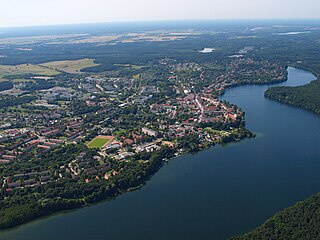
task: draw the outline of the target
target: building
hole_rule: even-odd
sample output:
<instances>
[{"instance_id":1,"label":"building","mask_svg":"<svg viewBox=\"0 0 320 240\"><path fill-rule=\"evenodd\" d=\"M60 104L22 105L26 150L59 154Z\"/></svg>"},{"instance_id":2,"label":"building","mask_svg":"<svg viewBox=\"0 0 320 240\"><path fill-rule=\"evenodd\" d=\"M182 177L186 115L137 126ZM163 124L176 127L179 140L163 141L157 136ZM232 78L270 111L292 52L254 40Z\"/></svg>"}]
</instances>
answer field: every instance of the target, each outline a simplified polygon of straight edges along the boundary
<instances>
[{"instance_id":1,"label":"building","mask_svg":"<svg viewBox=\"0 0 320 240\"><path fill-rule=\"evenodd\" d=\"M150 136L156 137L158 135L157 131L152 130L144 127L143 129L142 127L142 131L145 135L146 134Z\"/></svg>"}]
</instances>

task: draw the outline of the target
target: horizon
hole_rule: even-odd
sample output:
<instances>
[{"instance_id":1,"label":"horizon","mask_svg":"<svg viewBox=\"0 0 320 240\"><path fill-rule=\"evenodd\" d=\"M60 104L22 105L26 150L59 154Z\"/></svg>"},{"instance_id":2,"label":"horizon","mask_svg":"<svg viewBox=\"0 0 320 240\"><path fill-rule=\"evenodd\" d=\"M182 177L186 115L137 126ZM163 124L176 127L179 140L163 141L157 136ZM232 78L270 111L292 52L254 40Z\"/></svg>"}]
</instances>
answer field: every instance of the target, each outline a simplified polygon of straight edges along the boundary
<instances>
[{"instance_id":1,"label":"horizon","mask_svg":"<svg viewBox=\"0 0 320 240\"><path fill-rule=\"evenodd\" d=\"M168 0L155 0L153 1L141 0L130 1L126 0L112 0L108 1L98 0L92 0L89 2L85 0L55 0L57 1L33 0L26 1L20 0L0 2L0 8L2 12L0 15L0 28L35 26L50 26L70 24L98 23L115 22L168 21L183 20L187 19L192 20L224 20L229 19L233 20L240 19L316 19L320 18L320 13L316 10L320 8L320 2L316 0L297 1L283 0L281 2L274 0L245 0L241 1L233 0L184 0L186 1L179 0L172 2Z\"/></svg>"},{"instance_id":2,"label":"horizon","mask_svg":"<svg viewBox=\"0 0 320 240\"><path fill-rule=\"evenodd\" d=\"M272 23L276 24L285 23L291 24L296 23L303 23L305 22L314 23L318 21L320 22L320 17L318 18L250 18L234 19L230 18L222 19L174 19L152 20L147 20L125 21L115 21L93 22L64 23L59 24L29 25L14 26L2 27L0 25L0 30L6 30L32 28L55 27L89 26L100 25L122 25L131 26L143 24L149 24L147 25L158 24L167 24L184 23L188 22L189 23L222 23L245 24L243 23L260 24ZM188 26L185 27L188 28ZM0 34L1 37L1 31Z\"/></svg>"}]
</instances>

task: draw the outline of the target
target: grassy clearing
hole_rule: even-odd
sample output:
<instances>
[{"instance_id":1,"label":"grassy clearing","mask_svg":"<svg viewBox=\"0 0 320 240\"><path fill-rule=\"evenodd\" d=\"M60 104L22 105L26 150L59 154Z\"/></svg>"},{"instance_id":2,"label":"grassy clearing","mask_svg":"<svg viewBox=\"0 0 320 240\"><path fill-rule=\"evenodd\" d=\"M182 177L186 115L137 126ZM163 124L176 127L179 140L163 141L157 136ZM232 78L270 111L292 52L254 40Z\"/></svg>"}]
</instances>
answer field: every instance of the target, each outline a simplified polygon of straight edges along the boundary
<instances>
[{"instance_id":1,"label":"grassy clearing","mask_svg":"<svg viewBox=\"0 0 320 240\"><path fill-rule=\"evenodd\" d=\"M5 76L21 75L32 74L36 75L53 76L58 74L61 73L57 71L49 68L37 65L29 64L23 64L14 66L10 65L0 65L0 81L2 78L3 80Z\"/></svg>"},{"instance_id":2,"label":"grassy clearing","mask_svg":"<svg viewBox=\"0 0 320 240\"><path fill-rule=\"evenodd\" d=\"M30 82L35 83L36 81L32 79L26 79L20 78L22 79L18 78L20 79L15 79L11 82L15 83Z\"/></svg>"},{"instance_id":3,"label":"grassy clearing","mask_svg":"<svg viewBox=\"0 0 320 240\"><path fill-rule=\"evenodd\" d=\"M98 136L92 140L87 146L90 148L101 148L114 139L112 136Z\"/></svg>"},{"instance_id":4,"label":"grassy clearing","mask_svg":"<svg viewBox=\"0 0 320 240\"><path fill-rule=\"evenodd\" d=\"M132 69L136 70L140 70L147 67L147 66L134 65L130 64L114 64L114 66L123 67L131 68Z\"/></svg>"},{"instance_id":5,"label":"grassy clearing","mask_svg":"<svg viewBox=\"0 0 320 240\"><path fill-rule=\"evenodd\" d=\"M93 59L84 58L86 59L72 60L56 61L39 64L42 66L49 68L53 70L69 73L75 74L76 73L80 73L81 71L81 69L83 69L91 67L97 66L100 64L95 64Z\"/></svg>"},{"instance_id":6,"label":"grassy clearing","mask_svg":"<svg viewBox=\"0 0 320 240\"><path fill-rule=\"evenodd\" d=\"M205 131L211 134L215 134L220 132L209 127L208 127L204 129Z\"/></svg>"}]
</instances>

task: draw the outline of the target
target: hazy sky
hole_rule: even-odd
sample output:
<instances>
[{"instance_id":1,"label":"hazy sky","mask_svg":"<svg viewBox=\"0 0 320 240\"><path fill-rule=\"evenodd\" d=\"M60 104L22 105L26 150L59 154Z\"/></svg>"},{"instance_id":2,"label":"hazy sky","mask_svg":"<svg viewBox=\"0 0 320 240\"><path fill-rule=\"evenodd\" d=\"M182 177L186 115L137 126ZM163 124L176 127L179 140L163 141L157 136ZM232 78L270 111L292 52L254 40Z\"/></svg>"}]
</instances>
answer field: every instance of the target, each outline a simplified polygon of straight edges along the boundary
<instances>
[{"instance_id":1,"label":"hazy sky","mask_svg":"<svg viewBox=\"0 0 320 240\"><path fill-rule=\"evenodd\" d=\"M133 21L156 20L189 19L237 19L242 18L246 19L257 18L320 18L320 0L0 0L0 27L4 27L34 25L44 25L74 23L106 22L115 21Z\"/></svg>"}]
</instances>

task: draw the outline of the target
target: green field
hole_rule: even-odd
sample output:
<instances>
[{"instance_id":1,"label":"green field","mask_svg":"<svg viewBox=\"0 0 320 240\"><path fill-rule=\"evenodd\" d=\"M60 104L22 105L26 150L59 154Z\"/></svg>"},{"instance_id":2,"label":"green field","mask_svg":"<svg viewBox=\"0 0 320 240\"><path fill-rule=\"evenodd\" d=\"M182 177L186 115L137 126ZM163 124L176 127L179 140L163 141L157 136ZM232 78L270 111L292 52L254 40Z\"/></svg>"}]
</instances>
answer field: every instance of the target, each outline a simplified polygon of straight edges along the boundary
<instances>
[{"instance_id":1,"label":"green field","mask_svg":"<svg viewBox=\"0 0 320 240\"><path fill-rule=\"evenodd\" d=\"M97 138L98 139L95 139L88 144L89 148L101 148L110 140L105 139L101 139Z\"/></svg>"},{"instance_id":2,"label":"green field","mask_svg":"<svg viewBox=\"0 0 320 240\"><path fill-rule=\"evenodd\" d=\"M0 80L2 80L6 77L4 76L24 75L31 74L35 75L52 76L59 74L60 72L57 71L46 67L32 64L22 64L20 65L13 66L11 65L0 65Z\"/></svg>"},{"instance_id":3,"label":"green field","mask_svg":"<svg viewBox=\"0 0 320 240\"><path fill-rule=\"evenodd\" d=\"M38 65L32 64L10 65L0 65L0 81L6 80L6 76L16 76L21 81L27 81L26 79L22 79L20 76L31 74L33 75L42 76L43 78L57 75L63 72L75 74L76 73L80 73L82 69L90 67L98 66L100 64L95 64L93 59L84 58L86 59L72 60L58 61L43 63Z\"/></svg>"},{"instance_id":4,"label":"green field","mask_svg":"<svg viewBox=\"0 0 320 240\"><path fill-rule=\"evenodd\" d=\"M113 138L103 137L97 136L99 137L94 138L89 144L88 142L88 147L91 148L101 148L107 143L111 141L112 141Z\"/></svg>"},{"instance_id":5,"label":"green field","mask_svg":"<svg viewBox=\"0 0 320 240\"><path fill-rule=\"evenodd\" d=\"M93 59L83 58L85 59L73 60L55 61L51 62L43 63L38 66L41 66L46 67L51 69L53 70L60 71L73 74L82 72L81 71L81 69L83 69L91 67L97 66L100 64L95 64Z\"/></svg>"}]
</instances>

